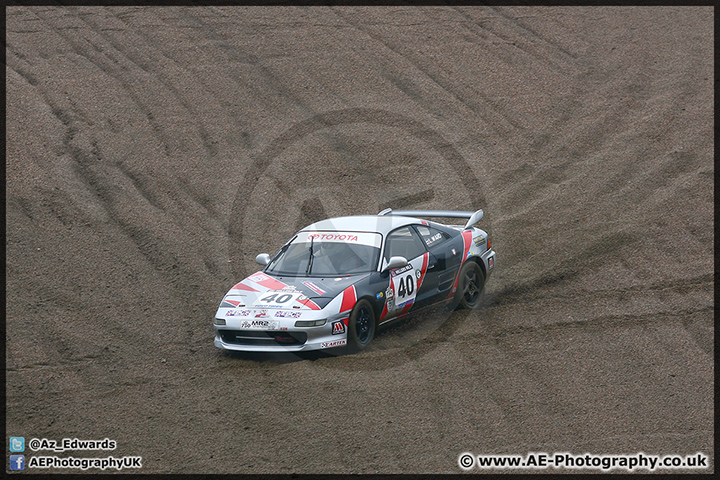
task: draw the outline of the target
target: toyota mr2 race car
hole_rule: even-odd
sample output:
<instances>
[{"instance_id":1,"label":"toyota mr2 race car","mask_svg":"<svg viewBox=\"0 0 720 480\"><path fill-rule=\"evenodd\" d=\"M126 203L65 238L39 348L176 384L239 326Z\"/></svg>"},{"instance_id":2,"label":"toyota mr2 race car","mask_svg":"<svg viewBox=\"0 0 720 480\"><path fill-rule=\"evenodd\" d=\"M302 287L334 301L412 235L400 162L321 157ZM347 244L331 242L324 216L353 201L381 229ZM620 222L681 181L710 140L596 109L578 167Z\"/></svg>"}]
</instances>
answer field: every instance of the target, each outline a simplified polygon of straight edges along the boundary
<instances>
[{"instance_id":1,"label":"toyota mr2 race car","mask_svg":"<svg viewBox=\"0 0 720 480\"><path fill-rule=\"evenodd\" d=\"M387 209L377 215L338 217L317 222L304 228L282 246L272 258L267 254L259 254L255 260L265 267L233 286L223 299L215 315L215 346L228 350L274 352L280 351L295 352L342 347L349 351L360 351L369 345L378 326L428 306L449 302L463 308L476 308L479 304L485 283L494 268L495 255L486 232L473 226L483 217L483 212L393 210ZM468 219L465 225L445 225L413 217Z\"/></svg>"}]
</instances>

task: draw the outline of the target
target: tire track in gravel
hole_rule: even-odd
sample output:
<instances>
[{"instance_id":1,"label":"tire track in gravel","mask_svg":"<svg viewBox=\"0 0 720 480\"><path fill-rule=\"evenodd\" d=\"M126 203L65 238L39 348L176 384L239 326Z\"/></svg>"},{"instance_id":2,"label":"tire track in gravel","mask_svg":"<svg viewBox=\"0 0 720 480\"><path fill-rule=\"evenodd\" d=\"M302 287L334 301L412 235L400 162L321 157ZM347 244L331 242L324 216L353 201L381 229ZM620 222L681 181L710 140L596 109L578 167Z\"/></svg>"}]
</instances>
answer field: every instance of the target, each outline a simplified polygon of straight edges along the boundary
<instances>
[{"instance_id":1,"label":"tire track in gravel","mask_svg":"<svg viewBox=\"0 0 720 480\"><path fill-rule=\"evenodd\" d=\"M569 111L546 130L553 133L541 134L530 146L528 160L515 170L509 170L498 178L498 182L510 186L495 199L495 205L515 205L510 217L504 215L499 224L510 218L526 216L534 211L546 209L542 206L558 202L558 196L547 193L556 191L558 185L586 183L588 176L597 174L585 159L589 158L606 148L606 142L613 141L619 134L627 129L633 112L641 113L641 105L635 102L622 102L602 107L603 113L593 112L584 112L581 106L590 95L605 97L605 92L576 92ZM574 207L582 204L590 206L581 196L577 196ZM569 120L576 117L589 119L583 123L574 119L570 128ZM623 172L623 178L627 179L632 178L631 172ZM522 177L522 182L509 182L508 179ZM541 157L547 159L540 163L533 159ZM587 194L597 194L597 187ZM517 230L516 226L507 226L511 230ZM562 201L569 200L563 196Z\"/></svg>"},{"instance_id":2,"label":"tire track in gravel","mask_svg":"<svg viewBox=\"0 0 720 480\"><path fill-rule=\"evenodd\" d=\"M161 117L164 111L158 103L156 109L152 102L143 101L134 80L145 77L143 74L130 78L126 72L130 72L135 67L145 73L150 73L141 65L135 63L121 51L114 48L105 52L104 48L100 47L101 43L96 39L97 45L89 38L76 39L75 35L64 34L60 33L60 35L73 51L92 64L101 72L109 76L119 84L124 94L129 96L138 109L147 120L155 135L160 141L167 156L172 156L177 144L170 135L165 132L161 124L155 117ZM49 28L53 29L52 23L53 17L44 20L48 23ZM170 106L172 102L168 101L166 105L170 111L175 110L174 105ZM91 32L83 28L82 33L88 32L90 37L99 32ZM155 76L149 75L150 79L149 83L153 82ZM88 42L90 47L83 45L83 41ZM58 33L63 29L55 28ZM124 58L128 62L123 62Z\"/></svg>"},{"instance_id":3,"label":"tire track in gravel","mask_svg":"<svg viewBox=\"0 0 720 480\"><path fill-rule=\"evenodd\" d=\"M133 28L119 17L114 15L110 12L99 22L94 20L96 8L83 13L81 6L76 13L90 29L94 33L106 44L155 80L159 81L165 91L169 92L172 98L179 104L182 111L180 116L194 120L193 125L208 156L213 157L217 154L217 142L199 119L201 114L196 105L221 115L218 123L225 123L229 120L222 116L222 110L211 96L206 95L202 83L196 82L194 77L148 43L141 30ZM99 26L108 21L108 17L115 17L120 25L110 30ZM121 43L114 38L117 35L131 35L129 42L130 47L125 43ZM104 69L109 75L117 77L117 72L113 72L109 69ZM187 94L182 92L192 92L192 99L185 98ZM126 91L130 82L124 82ZM201 95L200 101L195 97ZM150 19L144 18L145 23Z\"/></svg>"},{"instance_id":4,"label":"tire track in gravel","mask_svg":"<svg viewBox=\"0 0 720 480\"><path fill-rule=\"evenodd\" d=\"M551 298L569 300L579 297L598 295L603 296L621 296L629 294L669 291L675 293L686 293L694 291L710 291L715 280L712 275L708 274L684 279L677 279L655 283L625 286L621 288L614 287L600 288L591 290L581 287L572 288L571 293L551 292ZM515 304L531 301L546 297L549 293L546 289L538 293L540 281L537 282L536 288L523 286L507 286L502 290L493 293L492 305L501 305L506 303ZM564 287L573 279L564 277L555 279L555 283ZM542 285L552 286L543 281Z\"/></svg>"},{"instance_id":5,"label":"tire track in gravel","mask_svg":"<svg viewBox=\"0 0 720 480\"><path fill-rule=\"evenodd\" d=\"M152 245L151 239L148 235L144 234L142 230L136 228L130 225L122 225L124 230L130 233L131 238L136 239L136 243L139 245L145 245L143 251L149 260L154 264L156 269L160 268L171 261L167 261L153 262L153 259L159 256L157 252L152 255L147 255L147 245ZM83 152L74 151L72 156L76 157L80 156ZM94 179L91 183L93 185L97 185L98 181ZM101 197L108 197L101 191L99 195ZM111 201L108 205L112 205ZM111 212L113 215L115 212ZM99 156L95 154L94 156Z\"/></svg>"},{"instance_id":6,"label":"tire track in gravel","mask_svg":"<svg viewBox=\"0 0 720 480\"><path fill-rule=\"evenodd\" d=\"M195 14L191 10L180 8L175 10L177 17L190 24L197 38L201 38L221 45L230 62L246 63L252 66L252 84L236 72L232 77L238 84L245 84L254 92L261 92L260 98L276 97L298 109L303 114L309 117L317 113L313 107L294 92L287 83L283 81L283 77L275 73L271 65L264 65L264 59L258 57L255 53L243 50L238 45L233 45L227 33L221 30L221 24L212 23ZM225 17L215 9L210 9L213 17ZM267 104L268 111L277 107Z\"/></svg>"},{"instance_id":7,"label":"tire track in gravel","mask_svg":"<svg viewBox=\"0 0 720 480\"><path fill-rule=\"evenodd\" d=\"M707 35L713 27L686 9L677 24L678 47L662 29L676 16L605 9L601 19L590 19L579 9L531 9L524 7L462 7L397 10L131 7L13 7L6 45L9 131L8 208L8 429L52 438L106 436L120 440L123 454L143 456L145 473L385 473L456 472L457 453L557 451L684 453L689 447L712 455L713 286L711 200L700 198L711 191L711 87L693 73L708 72L708 43L686 35L690 26ZM429 174L427 182L380 197L365 187L375 176L347 168L351 157L379 175L414 180L433 165L480 149L490 160L474 158L454 176L483 172L469 203L487 211L493 244L501 256L481 311L423 311L380 332L369 350L354 356L292 356L227 354L214 349L208 320L231 277L253 264L229 265L227 258L242 258L241 238L243 222L260 225L252 215L237 219L260 174L297 204L289 229L332 214L345 204L317 201L337 181L359 210L440 204L453 196L448 179ZM280 161L284 167L315 151L328 168L316 195L292 195L299 185L269 168L294 138L317 127L320 133ZM613 22L639 23L650 31L643 58L610 49L622 35L602 29ZM506 99L535 81L541 90L558 83L547 104L539 95ZM472 54L497 67L494 80L476 79ZM347 78L320 71L337 63L348 70ZM447 47L447 59L432 57L434 44ZM303 91L308 84L328 90L327 96ZM97 91L109 89L122 109ZM682 215L672 209L686 196ZM398 164L382 171L388 157Z\"/></svg>"},{"instance_id":8,"label":"tire track in gravel","mask_svg":"<svg viewBox=\"0 0 720 480\"><path fill-rule=\"evenodd\" d=\"M83 305L67 287L48 289L46 279L36 280L25 278L25 282L36 286L30 290L42 293L28 298L25 303L40 321L42 326L37 333L43 340L36 344L44 350L36 353L51 362L56 363L72 362L76 357L89 349L96 351L102 347L96 343L96 339L103 338L102 332L92 323L86 322L81 334L76 328L68 323L68 318L90 311L87 304ZM14 196L9 197L9 203L19 202L28 205L23 210L27 218L42 225L48 221L57 220L65 227L71 227L88 220L92 223L95 219L77 219L78 210L68 208L67 195L55 186L55 190L44 192L45 200L38 206ZM78 375L72 374L73 378L89 387L96 383L98 371ZM53 114L68 127L68 115L54 108ZM36 91L43 96L50 110L50 101L47 94L41 90L40 86L36 82ZM7 314L17 317L22 313L9 309ZM88 335L88 341L78 341L78 335ZM54 316L48 314L58 308L61 310ZM105 219L110 218L111 212L106 211ZM7 271L12 272L14 268L10 263ZM9 282L8 289L12 288L13 282ZM18 277L25 273L17 271ZM73 314L68 314L66 308ZM20 70L24 68L15 67Z\"/></svg>"},{"instance_id":9,"label":"tire track in gravel","mask_svg":"<svg viewBox=\"0 0 720 480\"><path fill-rule=\"evenodd\" d=\"M486 40L491 36L496 37L542 63L547 64L552 70L566 74L578 72L580 68L579 55L536 32L516 16L504 13L507 7L486 6L487 10L495 13L498 17L484 17L479 21L467 12L468 8L460 7L452 7L456 12L467 20L465 27L471 32ZM564 32L563 38L570 38L569 42L577 40L576 32ZM506 63L513 63L517 60L510 60ZM498 18L502 22L495 22ZM506 58L512 59L513 55Z\"/></svg>"},{"instance_id":10,"label":"tire track in gravel","mask_svg":"<svg viewBox=\"0 0 720 480\"><path fill-rule=\"evenodd\" d=\"M202 105L202 110L214 113L212 119L221 124L229 123L229 117L222 116L223 108L215 97L207 94L201 82L194 82L194 77L176 63L145 43L146 48L140 48L137 41L131 41L133 47L129 50L111 36L102 32L108 31L98 26L105 24L89 21L88 17L94 14L95 9L83 15L83 21L116 51L133 64L160 82L163 86L177 102L184 111L181 116L193 119L193 130L197 132L204 151L201 155L215 160L218 154L215 136L210 134L203 121L204 117L201 111L195 109L194 104ZM133 174L128 167L118 164L118 168L126 175L141 194L160 210L164 210L154 198L156 190L170 190L164 185L152 185L156 181L149 177ZM213 217L219 216L213 203L198 192L193 191L191 186L178 181L180 187L189 197L190 202L201 206ZM140 38L143 33L139 30L132 30L128 24L120 20L123 28L111 29L126 34L131 30L135 39ZM219 272L217 259L212 260L203 255L205 264L212 273ZM184 97L188 94L182 92L192 92L194 102ZM155 117L147 107L144 110L150 119ZM143 22L147 23L158 17L143 17ZM131 82L127 81L123 83L126 92ZM180 203L180 198L172 198L176 204ZM201 102L196 101L198 94L202 96ZM111 76L118 74L107 71ZM186 225L178 222L181 227ZM156 125L157 130L162 129Z\"/></svg>"},{"instance_id":11,"label":"tire track in gravel","mask_svg":"<svg viewBox=\"0 0 720 480\"><path fill-rule=\"evenodd\" d=\"M568 69L575 70L579 55L560 45L560 43L551 39L546 36L539 33L532 28L518 16L505 13L506 9L513 9L513 7L506 7L488 6L488 8L503 18L509 25L514 25L520 37L539 41L532 44L539 43L542 47L546 47L550 54L537 54L528 49L519 47L528 54L537 56L540 60L548 62L554 69L561 70ZM567 39L576 40L576 32L558 32L558 36ZM499 36L499 32L496 31L492 32ZM561 63L565 63L564 67L560 67Z\"/></svg>"},{"instance_id":12,"label":"tire track in gravel","mask_svg":"<svg viewBox=\"0 0 720 480\"><path fill-rule=\"evenodd\" d=\"M153 120L155 107L145 101L138 95L134 93L133 84L122 71L129 68L125 64L121 68L110 66L110 57L105 54L98 54L94 49L90 50L85 48L77 41L66 36L66 41L85 58L95 65L101 71L118 81L123 91L147 118L154 131L165 147L165 153L172 157L169 147L168 136L164 134L162 126ZM95 148L92 152L85 152L73 147L70 152L78 162L81 170L80 176L85 179L86 183L96 190L98 195L109 208L113 208L113 201L108 200L115 182L106 183L100 174L95 174L90 170L93 164L100 163L101 157ZM153 185L153 180L130 173L130 167L118 162L114 166L122 174L128 178L139 194L160 212L166 211L154 192L168 190L163 184ZM122 212L115 208L113 218L119 219L124 229L128 230L130 238L138 238L138 247L143 251L149 245L156 243L157 239L137 226L133 226L130 220L124 222ZM160 79L165 91L169 91L172 96L184 111L182 115L191 118L196 117L188 102L184 101L178 91L167 81ZM170 250L167 245L145 255L159 268L169 263L174 265L176 260L170 257L155 259L158 255ZM152 73L137 59L127 55L119 44L109 41L113 51L125 58L145 72ZM213 156L215 150L209 146L208 136L201 123L194 126L200 130L200 137L209 156ZM207 209L213 207L201 197L190 193L191 201ZM70 128L65 144L69 145L74 133L74 128ZM61 112L61 118L67 126L71 125L67 114ZM112 62L119 62L116 57ZM99 35L107 40L107 36ZM157 79L158 75L151 75ZM184 226L181 222L177 226ZM205 263L210 264L207 258ZM214 213L211 209L209 213Z\"/></svg>"},{"instance_id":13,"label":"tire track in gravel","mask_svg":"<svg viewBox=\"0 0 720 480\"><path fill-rule=\"evenodd\" d=\"M560 319L547 323L497 323L498 319L506 318L505 310L533 310L537 302L546 305L571 300L579 303L601 299L605 301L623 301L631 305L633 298L643 299L648 291L670 291L669 293L687 293L687 289L708 293L712 288L712 281L701 277L698 282L676 281L673 286L663 287L658 285L650 288L638 286L630 297L625 290L578 293L574 295L549 293L542 289L536 292L525 290L519 292L512 288L497 292L485 300L480 312L456 311L439 325L435 317L446 315L441 309L433 309L419 313L381 330L376 339L376 347L379 351L370 353L361 357L339 358L326 368L348 371L380 371L390 368L397 368L425 357L439 348L461 344L484 345L515 334L549 335L559 332L578 330L598 333L604 331L612 332L642 325L683 323L687 330L687 323L684 319L696 317L704 318L715 310L712 304L701 304L681 310L671 307L649 313L630 313L618 314L613 310L596 311L592 316L580 319ZM712 322L703 322L689 332L700 350L711 356L712 345L707 336L707 328L712 329ZM393 352L391 366L384 362L378 362L381 353L387 358L388 349ZM466 331L471 324L483 325L480 332ZM402 345L398 347L393 346L400 338ZM423 336L423 331L431 333ZM417 341L413 337L422 337Z\"/></svg>"},{"instance_id":14,"label":"tire track in gravel","mask_svg":"<svg viewBox=\"0 0 720 480\"><path fill-rule=\"evenodd\" d=\"M632 221L637 211L630 209L614 213L611 202L602 202L598 208L594 200L617 195L621 204L639 205L643 209L679 195L679 187L693 178L701 163L690 154L682 152L670 154L660 158L645 157L631 162L620 162L612 157L599 159L595 166L575 160L605 153L611 143L618 143L626 130L635 129L633 138L656 137L653 123L640 121L652 105L655 97L652 79L643 73L651 70L659 57L647 54L637 68L638 72L630 83L619 84L614 80L616 72L595 67L583 74L575 92L571 110L558 118L545 135L541 135L529 151L536 157L548 159L537 166L531 158L515 170L509 170L498 179L500 184L511 185L498 198L496 205L523 205L508 216L501 212L501 218L495 223L496 233L517 231L538 225L529 219L537 216L537 212L561 209L565 211L564 231L573 230L583 233L586 238L592 238L593 232L582 227L585 218L602 212L618 224L632 225L625 232L637 238L647 226ZM562 243L570 244L570 239L554 239L552 234L538 236L533 241L523 240L524 246L514 252L507 251L509 264L532 253L540 253L539 249L553 239L564 250ZM568 197L564 195L568 186L584 189L586 194L575 197L573 204L567 204ZM652 117L660 119L679 110L674 102L665 105L663 113L654 112ZM701 56L690 56L684 71L699 71ZM591 247L586 250L587 255L593 255L595 250ZM596 111L589 111L585 104L593 105ZM703 234L695 228L693 233L701 238ZM608 166L619 162L621 169ZM627 145L619 144L620 149L628 149ZM581 262L584 257L580 256L574 259ZM607 99L604 103L593 99ZM578 122L575 117L588 120ZM519 190L512 185L523 185Z\"/></svg>"},{"instance_id":15,"label":"tire track in gravel","mask_svg":"<svg viewBox=\"0 0 720 480\"><path fill-rule=\"evenodd\" d=\"M117 195L118 178L111 171L103 170L105 165L114 168L127 178L145 200L160 212L164 211L154 194L163 188L143 188L142 181L132 175L129 168L119 163L113 165L103 160L97 149L97 145L93 144L89 150L79 147L74 141L74 137L81 131L86 129L89 122L84 116L82 111L76 109L68 110L53 105L54 101L44 93L47 104L52 106L54 113L65 126L66 134L63 141L65 149L74 160L75 175L84 185L87 191L92 192L106 213L106 218L113 218L119 228L123 231L121 235L133 241L138 249L153 266L153 270L166 271L171 265L188 265L172 253L171 249L156 246L161 237L148 228L134 223L126 214ZM114 323L111 327L114 336L127 339L130 344L143 343L147 344L156 334L144 325ZM192 299L192 295L198 295L197 287L205 282L205 274L189 270L182 274L190 279L190 287L181 287L183 291L170 296ZM54 345L50 350L67 351L65 336L48 324L45 337L48 345ZM66 33L62 36L75 50L93 57L93 52L82 49L76 40ZM85 382L89 387L97 377L97 372L88 372L85 376ZM101 59L90 59L94 64L111 75L119 73L102 69L106 62ZM135 95L134 100L144 113L149 115L150 109L142 108L142 103ZM195 311L199 302L188 300L190 312ZM125 92L129 94L129 82L119 78ZM87 325L87 334L92 335L92 325ZM74 305L78 300L68 299L67 304ZM182 238L182 232L178 231L175 238ZM182 250L191 250L189 243ZM52 21L48 22L52 31ZM206 260L206 267L211 264ZM72 345L78 342L69 341ZM192 320L193 328L196 321ZM155 125L157 132L160 128Z\"/></svg>"},{"instance_id":16,"label":"tire track in gravel","mask_svg":"<svg viewBox=\"0 0 720 480\"><path fill-rule=\"evenodd\" d=\"M713 285L713 275L704 275L690 279L612 289L586 290L571 287L572 293L553 291L549 291L549 287L572 285L572 274L559 273L551 279L543 278L529 283L506 286L487 295L480 312L457 311L450 314L439 309L431 309L402 320L380 331L376 340L378 348L387 354L387 350L398 338L402 338L402 346L394 349L392 365L397 367L424 357L439 347L448 344L486 341L488 336L497 337L524 331L541 332L569 329L606 329L610 331L632 325L671 321L676 322L678 318L710 313L715 309L712 304L702 304L680 311L669 305L666 309L646 314L628 314L618 315L610 311L597 311L593 316L583 320L562 319L554 323L518 325L498 325L488 320L496 316L504 317L504 308L529 308L537 302L562 304L569 301L580 304L600 299L630 306L634 299L642 299L652 293L669 294L710 293ZM388 368L386 363L379 364L377 354L348 360L340 359L329 368L356 371L376 371ZM462 333L462 338L458 339L458 332L471 323L482 323L487 325L488 331L474 334ZM709 354L707 339L691 332L701 349ZM574 265L577 261L571 260L567 264ZM445 319L439 323L438 318ZM412 339L419 336L419 340Z\"/></svg>"},{"instance_id":17,"label":"tire track in gravel","mask_svg":"<svg viewBox=\"0 0 720 480\"><path fill-rule=\"evenodd\" d=\"M517 130L522 130L516 122L481 92L464 85L459 85L451 80L447 73L440 67L398 44L392 45L382 38L380 34L373 32L371 28L358 21L351 20L348 15L340 14L340 9L336 8L332 10L342 19L374 42L380 44L386 49L407 62L429 79L443 91L450 95L453 99L464 106L485 125L491 128L494 133L502 138ZM414 100L423 99L418 104L421 108L426 108L429 101L416 89L410 89L400 83L398 79L387 78ZM492 111L493 116L484 113L488 108ZM480 102L472 102L472 98L479 98Z\"/></svg>"}]
</instances>

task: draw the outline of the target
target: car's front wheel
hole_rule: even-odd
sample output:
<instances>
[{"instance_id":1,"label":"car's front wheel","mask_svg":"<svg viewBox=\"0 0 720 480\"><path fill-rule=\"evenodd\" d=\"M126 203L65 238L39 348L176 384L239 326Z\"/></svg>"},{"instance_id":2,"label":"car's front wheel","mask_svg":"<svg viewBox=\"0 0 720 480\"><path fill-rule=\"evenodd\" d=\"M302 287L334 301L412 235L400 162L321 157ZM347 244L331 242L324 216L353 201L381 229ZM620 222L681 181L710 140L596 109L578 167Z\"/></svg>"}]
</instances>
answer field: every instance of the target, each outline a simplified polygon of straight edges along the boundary
<instances>
[{"instance_id":1,"label":"car's front wheel","mask_svg":"<svg viewBox=\"0 0 720 480\"><path fill-rule=\"evenodd\" d=\"M471 309L477 308L481 303L485 282L485 277L481 268L475 261L468 261L461 269L455 300L458 309L462 308Z\"/></svg>"},{"instance_id":2,"label":"car's front wheel","mask_svg":"<svg viewBox=\"0 0 720 480\"><path fill-rule=\"evenodd\" d=\"M369 345L375 334L375 314L371 304L368 300L362 299L357 302L350 315L348 329L348 349L352 352L356 352L364 349Z\"/></svg>"}]
</instances>

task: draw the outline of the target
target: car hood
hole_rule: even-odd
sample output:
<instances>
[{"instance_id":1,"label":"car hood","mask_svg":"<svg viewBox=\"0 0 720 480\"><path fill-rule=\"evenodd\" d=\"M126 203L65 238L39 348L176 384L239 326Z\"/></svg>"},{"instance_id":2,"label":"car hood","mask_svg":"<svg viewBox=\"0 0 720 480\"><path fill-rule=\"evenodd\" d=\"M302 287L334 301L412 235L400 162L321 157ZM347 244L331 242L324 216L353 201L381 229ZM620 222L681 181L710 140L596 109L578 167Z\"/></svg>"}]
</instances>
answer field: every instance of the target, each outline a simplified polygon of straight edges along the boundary
<instances>
[{"instance_id":1,"label":"car hood","mask_svg":"<svg viewBox=\"0 0 720 480\"><path fill-rule=\"evenodd\" d=\"M341 293L348 287L369 276L371 273L358 274L335 277L294 277L270 275L260 271L249 276L232 287L223 300L219 308L259 308L307 310L318 310L323 308L334 298Z\"/></svg>"}]
</instances>

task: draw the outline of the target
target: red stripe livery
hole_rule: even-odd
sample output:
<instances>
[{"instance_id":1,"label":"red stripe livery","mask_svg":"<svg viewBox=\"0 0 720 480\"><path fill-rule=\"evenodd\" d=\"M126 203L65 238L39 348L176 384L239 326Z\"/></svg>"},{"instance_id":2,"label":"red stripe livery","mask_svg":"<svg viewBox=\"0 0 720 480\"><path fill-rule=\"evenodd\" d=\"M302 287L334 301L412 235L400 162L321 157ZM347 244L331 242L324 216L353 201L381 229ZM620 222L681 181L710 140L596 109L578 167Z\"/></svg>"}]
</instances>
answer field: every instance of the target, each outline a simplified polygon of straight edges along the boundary
<instances>
[{"instance_id":1,"label":"red stripe livery","mask_svg":"<svg viewBox=\"0 0 720 480\"><path fill-rule=\"evenodd\" d=\"M253 292L259 292L259 291L249 286L244 284L240 282L235 285L231 288L237 290L241 290Z\"/></svg>"},{"instance_id":2,"label":"red stripe livery","mask_svg":"<svg viewBox=\"0 0 720 480\"><path fill-rule=\"evenodd\" d=\"M449 294L447 298L451 298L455 294L459 280L460 273L467 257L467 255L472 243L472 232L468 230L462 231L463 242L464 244L462 261L457 273L454 285Z\"/></svg>"},{"instance_id":3,"label":"red stripe livery","mask_svg":"<svg viewBox=\"0 0 720 480\"><path fill-rule=\"evenodd\" d=\"M312 309L313 310L320 310L321 308L314 302L311 299L307 298L303 300L298 299L297 301L302 304Z\"/></svg>"},{"instance_id":4,"label":"red stripe livery","mask_svg":"<svg viewBox=\"0 0 720 480\"><path fill-rule=\"evenodd\" d=\"M341 305L340 312L344 312L352 309L357 301L357 297L356 292L354 285L350 285L352 286L347 287L343 292L342 304Z\"/></svg>"}]
</instances>

